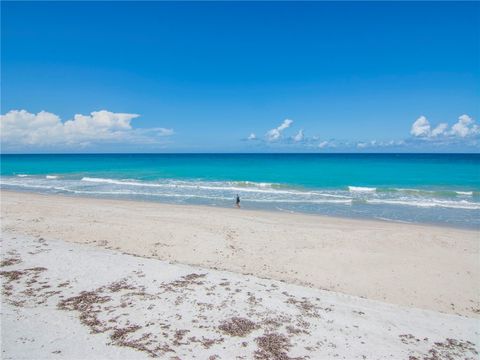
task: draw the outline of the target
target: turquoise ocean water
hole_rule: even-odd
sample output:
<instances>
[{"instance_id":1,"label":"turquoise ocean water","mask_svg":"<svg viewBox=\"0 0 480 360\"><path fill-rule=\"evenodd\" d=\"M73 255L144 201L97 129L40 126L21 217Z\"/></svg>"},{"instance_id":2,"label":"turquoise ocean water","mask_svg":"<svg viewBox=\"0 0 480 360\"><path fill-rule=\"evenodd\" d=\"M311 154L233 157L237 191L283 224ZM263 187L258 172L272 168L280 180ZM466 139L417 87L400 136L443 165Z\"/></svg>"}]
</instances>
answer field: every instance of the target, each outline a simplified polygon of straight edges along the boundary
<instances>
[{"instance_id":1,"label":"turquoise ocean water","mask_svg":"<svg viewBox=\"0 0 480 360\"><path fill-rule=\"evenodd\" d=\"M236 193L240 196L243 208L259 209L422 223L430 223L472 228L480 228L480 154L115 154L92 154L88 155L1 155L1 188L6 189L107 198L132 199L170 203L191 204L231 207Z\"/></svg>"}]
</instances>

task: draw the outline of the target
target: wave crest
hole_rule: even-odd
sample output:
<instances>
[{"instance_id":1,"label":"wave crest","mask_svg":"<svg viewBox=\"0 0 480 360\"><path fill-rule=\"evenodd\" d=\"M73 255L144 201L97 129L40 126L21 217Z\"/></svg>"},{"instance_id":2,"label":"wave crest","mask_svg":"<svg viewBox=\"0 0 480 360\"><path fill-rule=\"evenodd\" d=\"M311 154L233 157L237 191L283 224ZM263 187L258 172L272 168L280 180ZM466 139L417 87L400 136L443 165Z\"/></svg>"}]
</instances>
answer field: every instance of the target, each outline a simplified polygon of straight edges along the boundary
<instances>
[{"instance_id":1,"label":"wave crest","mask_svg":"<svg viewBox=\"0 0 480 360\"><path fill-rule=\"evenodd\" d=\"M366 187L352 186L348 186L349 191L352 192L367 192L369 193L376 192L377 188L373 187Z\"/></svg>"},{"instance_id":2,"label":"wave crest","mask_svg":"<svg viewBox=\"0 0 480 360\"><path fill-rule=\"evenodd\" d=\"M408 208L402 211L400 207L437 208L467 210L480 210L479 193L468 189L448 189L400 188L348 186L348 188L307 189L286 184L246 181L210 181L199 179L184 180L178 179L166 179L154 181L146 181L134 179L121 179L85 176L81 177L49 175L34 175L18 174L15 176L1 177L1 185L16 188L43 192L66 193L96 196L114 196L162 200L183 203L202 203L216 205L232 204L236 194L240 195L242 203L250 203L252 207L275 208L277 205L297 211L319 212L323 209L348 206L359 212L409 212Z\"/></svg>"}]
</instances>

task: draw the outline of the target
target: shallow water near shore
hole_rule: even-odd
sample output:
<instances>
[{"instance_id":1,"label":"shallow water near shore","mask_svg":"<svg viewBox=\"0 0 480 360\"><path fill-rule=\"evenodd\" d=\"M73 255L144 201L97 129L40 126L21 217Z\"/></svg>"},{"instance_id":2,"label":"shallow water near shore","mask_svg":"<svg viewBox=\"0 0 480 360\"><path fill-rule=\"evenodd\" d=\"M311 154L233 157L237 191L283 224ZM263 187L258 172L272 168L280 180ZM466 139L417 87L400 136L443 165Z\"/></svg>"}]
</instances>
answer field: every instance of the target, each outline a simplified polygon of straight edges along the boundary
<instances>
[{"instance_id":1,"label":"shallow water near shore","mask_svg":"<svg viewBox=\"0 0 480 360\"><path fill-rule=\"evenodd\" d=\"M478 229L480 225L480 155L476 154L100 154L84 155L1 155L1 185L3 189L18 190L107 198L131 199L174 203L231 207L236 194L240 196L242 206L246 208L399 221L403 222L428 223Z\"/></svg>"}]
</instances>

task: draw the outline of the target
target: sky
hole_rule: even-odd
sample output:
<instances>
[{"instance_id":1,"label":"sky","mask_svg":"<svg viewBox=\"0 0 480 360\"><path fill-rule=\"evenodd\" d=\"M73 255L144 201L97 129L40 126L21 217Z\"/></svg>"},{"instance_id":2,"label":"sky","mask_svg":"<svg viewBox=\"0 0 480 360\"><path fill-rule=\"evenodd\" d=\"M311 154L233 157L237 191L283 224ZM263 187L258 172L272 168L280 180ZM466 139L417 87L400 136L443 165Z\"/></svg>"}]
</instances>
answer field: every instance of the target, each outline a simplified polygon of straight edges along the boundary
<instances>
[{"instance_id":1,"label":"sky","mask_svg":"<svg viewBox=\"0 0 480 360\"><path fill-rule=\"evenodd\" d=\"M480 152L480 2L9 2L1 1L1 149L3 153L82 152Z\"/></svg>"}]
</instances>

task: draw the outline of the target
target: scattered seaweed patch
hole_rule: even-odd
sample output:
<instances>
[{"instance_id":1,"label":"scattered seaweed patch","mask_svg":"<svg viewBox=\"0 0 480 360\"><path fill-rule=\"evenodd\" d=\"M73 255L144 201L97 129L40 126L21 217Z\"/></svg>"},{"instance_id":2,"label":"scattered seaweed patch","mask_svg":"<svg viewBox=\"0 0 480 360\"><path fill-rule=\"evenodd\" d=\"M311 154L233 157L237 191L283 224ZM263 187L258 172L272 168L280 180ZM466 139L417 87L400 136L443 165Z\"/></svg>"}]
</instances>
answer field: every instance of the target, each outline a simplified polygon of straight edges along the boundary
<instances>
[{"instance_id":1,"label":"scattered seaweed patch","mask_svg":"<svg viewBox=\"0 0 480 360\"><path fill-rule=\"evenodd\" d=\"M18 270L15 270L11 271L2 271L1 270L0 275L6 278L8 282L16 281L17 280L21 278L26 273L23 271Z\"/></svg>"},{"instance_id":2,"label":"scattered seaweed patch","mask_svg":"<svg viewBox=\"0 0 480 360\"><path fill-rule=\"evenodd\" d=\"M272 333L267 333L262 336L255 339L258 346L258 348L254 353L254 358L257 360L299 360L304 358L292 358L288 356L288 352L292 346L288 338L282 334Z\"/></svg>"},{"instance_id":3,"label":"scattered seaweed patch","mask_svg":"<svg viewBox=\"0 0 480 360\"><path fill-rule=\"evenodd\" d=\"M111 300L111 297L107 296L100 296L96 291L85 291L80 293L80 295L61 300L58 304L57 307L62 310L76 311L80 312L79 318L81 323L89 327L93 333L100 333L106 331L105 325L99 320L98 316L99 310L97 305L105 303Z\"/></svg>"},{"instance_id":4,"label":"scattered seaweed patch","mask_svg":"<svg viewBox=\"0 0 480 360\"><path fill-rule=\"evenodd\" d=\"M299 309L302 314L307 316L314 317L318 317L320 316L318 312L319 308L306 299L298 300L297 300L293 298L289 298L286 302L294 305Z\"/></svg>"},{"instance_id":5,"label":"scattered seaweed patch","mask_svg":"<svg viewBox=\"0 0 480 360\"><path fill-rule=\"evenodd\" d=\"M118 292L122 290L134 290L137 288L136 287L130 284L128 284L126 279L124 279L111 283L112 284L108 285L108 289L112 292Z\"/></svg>"},{"instance_id":6,"label":"scattered seaweed patch","mask_svg":"<svg viewBox=\"0 0 480 360\"><path fill-rule=\"evenodd\" d=\"M178 289L187 288L192 285L202 285L205 283L202 281L197 280L206 276L206 274L199 274L193 273L181 277L181 279L175 280L171 282L167 283L163 283L159 286L164 290L170 292L176 292L177 290Z\"/></svg>"},{"instance_id":7,"label":"scattered seaweed patch","mask_svg":"<svg viewBox=\"0 0 480 360\"><path fill-rule=\"evenodd\" d=\"M307 334L308 336L309 332L303 329L298 328L294 326L288 325L286 327L287 332L292 335Z\"/></svg>"},{"instance_id":8,"label":"scattered seaweed patch","mask_svg":"<svg viewBox=\"0 0 480 360\"><path fill-rule=\"evenodd\" d=\"M459 340L448 338L442 342L435 342L432 347L428 352L428 355L423 357L422 360L430 360L453 359L457 359L474 360L478 359L478 352L475 348L475 344L469 341Z\"/></svg>"},{"instance_id":9,"label":"scattered seaweed patch","mask_svg":"<svg viewBox=\"0 0 480 360\"><path fill-rule=\"evenodd\" d=\"M3 267L15 265L20 263L21 261L21 259L17 257L10 257L12 258L7 258L0 261L0 267Z\"/></svg>"},{"instance_id":10,"label":"scattered seaweed patch","mask_svg":"<svg viewBox=\"0 0 480 360\"><path fill-rule=\"evenodd\" d=\"M259 327L259 326L252 321L248 319L239 317L232 317L232 318L223 322L218 328L223 332L228 335L233 336L243 337L247 335L251 332Z\"/></svg>"},{"instance_id":11,"label":"scattered seaweed patch","mask_svg":"<svg viewBox=\"0 0 480 360\"><path fill-rule=\"evenodd\" d=\"M402 343L406 344L410 344L422 341L411 334L400 334L399 337Z\"/></svg>"},{"instance_id":12,"label":"scattered seaweed patch","mask_svg":"<svg viewBox=\"0 0 480 360\"><path fill-rule=\"evenodd\" d=\"M222 337L215 339L213 339L205 338L203 335L201 339L196 339L198 338L194 336L188 338L189 341L195 343L200 343L205 349L209 349L213 345L222 343L225 339Z\"/></svg>"},{"instance_id":13,"label":"scattered seaweed patch","mask_svg":"<svg viewBox=\"0 0 480 360\"><path fill-rule=\"evenodd\" d=\"M475 344L469 341L460 340L448 338L441 342L434 342L426 353L418 352L414 353L409 356L409 360L429 360L458 359L473 360L478 359L478 352L475 347ZM398 336L404 344L413 346L418 343L429 343L429 339L427 338L420 339L411 334L403 334Z\"/></svg>"},{"instance_id":14,"label":"scattered seaweed patch","mask_svg":"<svg viewBox=\"0 0 480 360\"><path fill-rule=\"evenodd\" d=\"M51 287L48 283L48 281L39 281L41 274L48 269L41 267L34 267L20 270L4 271L0 271L0 275L6 280L2 284L2 292L8 302L13 305L18 307L30 303L30 305L38 305L43 304L52 296L57 294L58 292L46 290Z\"/></svg>"}]
</instances>

